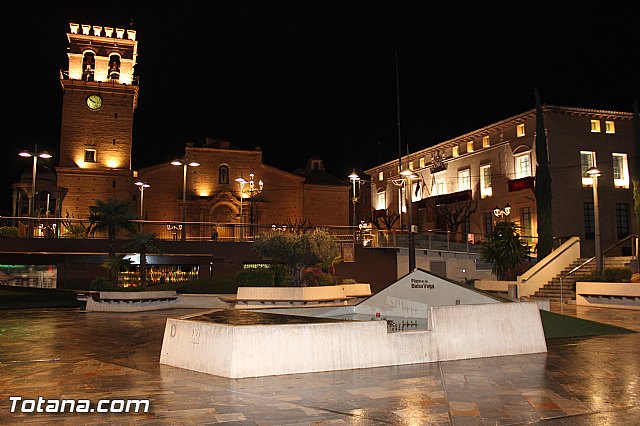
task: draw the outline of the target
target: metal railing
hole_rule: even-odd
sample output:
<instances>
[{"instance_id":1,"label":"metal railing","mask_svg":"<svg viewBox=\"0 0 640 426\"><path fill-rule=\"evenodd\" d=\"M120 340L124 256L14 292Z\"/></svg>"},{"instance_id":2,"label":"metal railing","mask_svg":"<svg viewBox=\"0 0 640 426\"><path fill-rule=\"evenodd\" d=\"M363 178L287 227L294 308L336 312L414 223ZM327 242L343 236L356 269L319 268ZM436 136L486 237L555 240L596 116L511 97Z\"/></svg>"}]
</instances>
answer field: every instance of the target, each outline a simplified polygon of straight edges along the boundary
<instances>
[{"instance_id":1,"label":"metal railing","mask_svg":"<svg viewBox=\"0 0 640 426\"><path fill-rule=\"evenodd\" d=\"M476 234L458 233L454 233L443 231L429 231L415 234L414 233L415 248L423 250L446 251L466 253L479 253L483 237ZM371 232L372 237L371 247L394 248L409 248L409 235L408 231L386 230L375 230Z\"/></svg>"},{"instance_id":2,"label":"metal railing","mask_svg":"<svg viewBox=\"0 0 640 426\"><path fill-rule=\"evenodd\" d=\"M337 242L356 242L372 248L409 248L409 234L407 230L379 230L354 226L322 226L314 227L290 225L268 225L204 222L133 220L139 232L154 233L162 240L178 241L183 240L190 241L253 242L258 235L274 231L298 233L320 228L335 236ZM55 218L0 217L0 237L33 238L90 238L105 239L107 234L98 232L88 233L89 219ZM416 249L465 253L479 253L484 234L453 233L444 231L426 231L414 235ZM118 237L127 238L124 233Z\"/></svg>"},{"instance_id":3,"label":"metal railing","mask_svg":"<svg viewBox=\"0 0 640 426\"><path fill-rule=\"evenodd\" d=\"M73 79L71 78L68 70L64 70L60 69L60 80L67 80L88 81L83 78L79 79ZM117 84L123 84L118 79L110 78L106 79L108 80L102 81L90 80L93 82L99 82L104 84L108 84L108 83L116 85ZM130 85L137 86L139 85L139 76L132 76L132 80ZM95 73L95 69L90 72ZM118 75L119 77L119 72Z\"/></svg>"},{"instance_id":4,"label":"metal railing","mask_svg":"<svg viewBox=\"0 0 640 426\"><path fill-rule=\"evenodd\" d=\"M632 256L638 263L639 271L640 269L640 261L638 257L638 235L630 235L615 243L601 252L602 260L603 258L603 266L605 263L605 254L611 250L620 246L627 241L632 241L632 248L633 252ZM559 278L560 286L560 295L561 313L562 311L562 307L564 303L563 280L572 275L574 275L575 279L575 273L596 259L596 256L593 256L570 270L570 271Z\"/></svg>"},{"instance_id":5,"label":"metal railing","mask_svg":"<svg viewBox=\"0 0 640 426\"><path fill-rule=\"evenodd\" d=\"M249 242L253 242L258 235L274 231L298 233L316 229L323 229L335 236L337 242L352 242L361 241L362 233L357 227L347 226L328 226L308 227L285 225L273 225L269 226L252 224L241 224L206 222L194 222L133 220L139 232L158 234L158 239L178 241L182 239L182 230L185 230L185 240L192 241ZM102 239L107 237L105 233L96 232L88 233L89 221L85 219L53 218L0 217L0 237L29 238L64 238L77 239L81 238ZM123 234L118 237L127 238Z\"/></svg>"}]
</instances>

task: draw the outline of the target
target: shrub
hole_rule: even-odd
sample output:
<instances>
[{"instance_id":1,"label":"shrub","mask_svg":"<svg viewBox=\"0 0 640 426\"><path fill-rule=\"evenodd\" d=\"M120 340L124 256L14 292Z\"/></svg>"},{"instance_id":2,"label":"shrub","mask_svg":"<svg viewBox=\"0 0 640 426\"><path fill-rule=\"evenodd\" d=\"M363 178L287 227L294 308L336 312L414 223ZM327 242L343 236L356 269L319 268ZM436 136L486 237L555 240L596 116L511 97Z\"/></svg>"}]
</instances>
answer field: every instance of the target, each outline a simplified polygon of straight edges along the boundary
<instances>
[{"instance_id":1,"label":"shrub","mask_svg":"<svg viewBox=\"0 0 640 426\"><path fill-rule=\"evenodd\" d=\"M612 267L608 268L604 268L601 273L594 273L583 278L583 280L587 281L600 282L629 282L631 278L632 274L632 270L630 268L620 267Z\"/></svg>"},{"instance_id":2,"label":"shrub","mask_svg":"<svg viewBox=\"0 0 640 426\"><path fill-rule=\"evenodd\" d=\"M516 267L527 259L529 252L528 243L521 238L518 228L513 222L505 221L500 221L495 226L492 232L488 235L488 239L482 243L480 252L482 261L493 263L492 272L496 275L497 279L503 281L507 279L507 271Z\"/></svg>"},{"instance_id":3,"label":"shrub","mask_svg":"<svg viewBox=\"0 0 640 426\"><path fill-rule=\"evenodd\" d=\"M125 292L140 292L144 291L141 285L133 285L131 286L121 288L120 291Z\"/></svg>"},{"instance_id":4,"label":"shrub","mask_svg":"<svg viewBox=\"0 0 640 426\"><path fill-rule=\"evenodd\" d=\"M526 261L524 261L511 268L508 268L505 272L505 281L516 281L518 276L522 275L533 266L533 263Z\"/></svg>"},{"instance_id":5,"label":"shrub","mask_svg":"<svg viewBox=\"0 0 640 426\"><path fill-rule=\"evenodd\" d=\"M113 283L106 278L102 277L98 277L94 279L93 279L90 284L90 290L95 291L112 291L116 290L116 288Z\"/></svg>"},{"instance_id":6,"label":"shrub","mask_svg":"<svg viewBox=\"0 0 640 426\"><path fill-rule=\"evenodd\" d=\"M7 226L0 226L0 236L3 236L14 237L18 236L18 229L17 227Z\"/></svg>"},{"instance_id":7,"label":"shrub","mask_svg":"<svg viewBox=\"0 0 640 426\"><path fill-rule=\"evenodd\" d=\"M294 234L286 232L273 232L262 235L255 241L254 248L261 256L271 258L274 262L286 265L290 271L291 277L290 281L293 286L304 284L303 275L304 269L312 265L322 265L326 270L331 271L334 265L339 259L340 252L334 237L326 231L320 230L300 234Z\"/></svg>"},{"instance_id":8,"label":"shrub","mask_svg":"<svg viewBox=\"0 0 640 426\"><path fill-rule=\"evenodd\" d=\"M348 278L342 280L342 284L356 284L357 282L356 280Z\"/></svg>"},{"instance_id":9,"label":"shrub","mask_svg":"<svg viewBox=\"0 0 640 426\"><path fill-rule=\"evenodd\" d=\"M274 286L276 272L271 268L267 268L261 267L259 268L249 268L239 271L236 276L236 281L239 287L270 287Z\"/></svg>"},{"instance_id":10,"label":"shrub","mask_svg":"<svg viewBox=\"0 0 640 426\"><path fill-rule=\"evenodd\" d=\"M333 275L328 274L323 272L320 268L315 267L311 267L306 269L303 273L303 283L308 286L330 286L335 284Z\"/></svg>"},{"instance_id":11,"label":"shrub","mask_svg":"<svg viewBox=\"0 0 640 426\"><path fill-rule=\"evenodd\" d=\"M286 265L274 264L268 268L274 271L274 285L277 287L282 287L289 286L291 278L291 274L289 269Z\"/></svg>"}]
</instances>

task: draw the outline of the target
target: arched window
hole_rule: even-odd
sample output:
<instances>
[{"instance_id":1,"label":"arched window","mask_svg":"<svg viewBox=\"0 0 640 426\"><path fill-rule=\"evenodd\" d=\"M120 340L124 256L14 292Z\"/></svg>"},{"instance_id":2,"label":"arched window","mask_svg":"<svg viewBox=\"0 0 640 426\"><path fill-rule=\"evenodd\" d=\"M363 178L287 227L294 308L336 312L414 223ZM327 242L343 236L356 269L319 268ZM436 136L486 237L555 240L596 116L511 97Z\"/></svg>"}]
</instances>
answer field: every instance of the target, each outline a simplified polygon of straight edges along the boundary
<instances>
[{"instance_id":1,"label":"arched window","mask_svg":"<svg viewBox=\"0 0 640 426\"><path fill-rule=\"evenodd\" d=\"M108 78L112 80L119 80L120 74L120 56L116 54L112 54L109 58L109 65Z\"/></svg>"},{"instance_id":2,"label":"arched window","mask_svg":"<svg viewBox=\"0 0 640 426\"><path fill-rule=\"evenodd\" d=\"M95 63L95 56L93 52L88 51L84 53L82 71L82 76L83 80L88 81L94 81Z\"/></svg>"},{"instance_id":3,"label":"arched window","mask_svg":"<svg viewBox=\"0 0 640 426\"><path fill-rule=\"evenodd\" d=\"M229 182L229 167L226 165L221 165L219 168L219 184L228 184Z\"/></svg>"}]
</instances>

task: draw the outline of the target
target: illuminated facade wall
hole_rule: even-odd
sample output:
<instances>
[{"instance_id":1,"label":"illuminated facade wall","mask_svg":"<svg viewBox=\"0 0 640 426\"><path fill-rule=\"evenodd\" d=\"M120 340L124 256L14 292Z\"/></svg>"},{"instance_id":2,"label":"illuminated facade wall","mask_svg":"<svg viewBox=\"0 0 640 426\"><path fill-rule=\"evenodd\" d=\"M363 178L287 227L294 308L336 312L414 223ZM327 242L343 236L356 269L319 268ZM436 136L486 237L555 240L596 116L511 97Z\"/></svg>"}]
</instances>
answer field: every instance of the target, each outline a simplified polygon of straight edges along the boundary
<instances>
[{"instance_id":1,"label":"illuminated facade wall","mask_svg":"<svg viewBox=\"0 0 640 426\"><path fill-rule=\"evenodd\" d=\"M87 217L89 206L95 203L96 199L116 198L125 201L132 201L132 183L131 160L133 115L137 103L138 87L133 75L137 54L136 31L86 25L70 24L68 57L69 61L68 70L62 71L60 81L63 88L63 98L59 166L56 170L58 177L58 185L69 190L63 202L62 213L78 218Z\"/></svg>"},{"instance_id":2,"label":"illuminated facade wall","mask_svg":"<svg viewBox=\"0 0 640 426\"><path fill-rule=\"evenodd\" d=\"M257 187L259 179L265 183L263 191L254 195L253 200L245 192L242 208L242 223L264 225L308 222L317 225L348 225L348 186L307 186L303 177L263 164L261 151L214 147L186 147L186 158L201 164L197 167L188 167L186 192L187 206L187 222L241 223L240 186L236 179L242 177L247 180L252 171ZM143 218L169 222L180 220L182 203L183 167L167 163L139 170L139 178L151 185L145 192Z\"/></svg>"},{"instance_id":3,"label":"illuminated facade wall","mask_svg":"<svg viewBox=\"0 0 640 426\"><path fill-rule=\"evenodd\" d=\"M469 232L481 240L497 219L492 213L495 207L511 206L510 220L522 227L522 233L532 237L531 244L535 245L537 234L537 216L534 190L536 165L535 142L536 110L531 110L410 154L408 159L403 157L403 169L410 161L418 178L412 181L413 219L421 230L446 230L438 216L439 210L464 197L464 189L471 189L471 198L478 207L469 219ZM593 213L591 179L582 176L585 153L592 153L596 164L603 174L599 179L602 240L603 248L607 248L624 236L634 232L633 197L628 178L633 150L633 128L630 113L555 106L545 106L543 110L548 142L549 161L552 179L553 219L554 237L580 236L583 241L583 254L593 254L593 234L590 222ZM396 213L400 210L398 188L392 183L399 178L397 159L365 171L373 178L371 192L373 215L380 214L385 210ZM406 227L406 213L403 218Z\"/></svg>"}]
</instances>

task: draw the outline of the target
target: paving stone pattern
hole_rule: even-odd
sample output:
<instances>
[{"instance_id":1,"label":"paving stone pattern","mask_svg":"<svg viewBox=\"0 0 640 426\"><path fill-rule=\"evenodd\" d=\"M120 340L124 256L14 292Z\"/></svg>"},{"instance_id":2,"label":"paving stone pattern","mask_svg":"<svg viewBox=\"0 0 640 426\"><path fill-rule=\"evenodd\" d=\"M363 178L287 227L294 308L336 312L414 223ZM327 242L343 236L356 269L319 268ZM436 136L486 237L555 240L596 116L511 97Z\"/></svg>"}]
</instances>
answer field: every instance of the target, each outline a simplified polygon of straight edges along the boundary
<instances>
[{"instance_id":1,"label":"paving stone pattern","mask_svg":"<svg viewBox=\"0 0 640 426\"><path fill-rule=\"evenodd\" d=\"M341 425L428 425L504 425L538 423L563 425L640 424L640 334L634 334L548 341L549 353L378 368L245 379L227 379L158 364L165 319L194 312L182 310L121 314L58 310L0 311L0 424L151 424ZM151 399L151 411L144 414L21 414L9 412L9 396L88 399ZM563 313L625 327L640 331L640 312L596 308L564 307Z\"/></svg>"}]
</instances>

